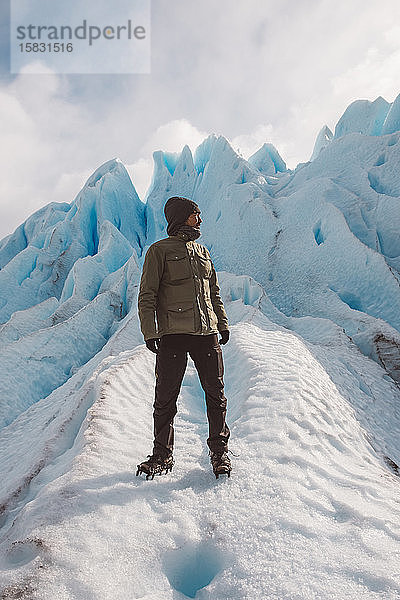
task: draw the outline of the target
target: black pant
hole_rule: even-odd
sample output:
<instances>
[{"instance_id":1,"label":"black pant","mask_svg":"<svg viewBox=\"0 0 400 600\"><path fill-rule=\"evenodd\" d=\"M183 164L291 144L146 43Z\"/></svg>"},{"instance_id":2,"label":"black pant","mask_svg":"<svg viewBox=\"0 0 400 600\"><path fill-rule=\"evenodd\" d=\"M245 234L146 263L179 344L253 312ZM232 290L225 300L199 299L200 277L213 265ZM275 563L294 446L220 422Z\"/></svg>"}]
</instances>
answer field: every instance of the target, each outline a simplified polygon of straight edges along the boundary
<instances>
[{"instance_id":1,"label":"black pant","mask_svg":"<svg viewBox=\"0 0 400 600\"><path fill-rule=\"evenodd\" d=\"M227 401L224 394L222 350L218 342L217 334L206 335L176 334L169 334L161 338L159 350L156 356L156 380L154 410L154 452L164 455L172 454L174 439L173 420L177 411L176 403L187 364L187 351L194 362L205 395L209 428L209 435L207 443L211 451L223 452L228 449L227 445L230 434L229 429L225 421Z\"/></svg>"}]
</instances>

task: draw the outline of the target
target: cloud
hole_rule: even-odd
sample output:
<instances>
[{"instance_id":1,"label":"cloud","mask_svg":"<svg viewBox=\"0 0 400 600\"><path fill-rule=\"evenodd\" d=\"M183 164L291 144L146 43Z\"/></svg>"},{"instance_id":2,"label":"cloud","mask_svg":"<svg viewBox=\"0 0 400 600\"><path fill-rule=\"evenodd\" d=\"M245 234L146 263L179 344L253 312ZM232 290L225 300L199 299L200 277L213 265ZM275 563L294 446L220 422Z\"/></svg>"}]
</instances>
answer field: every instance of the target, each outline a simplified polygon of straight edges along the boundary
<instances>
[{"instance_id":1,"label":"cloud","mask_svg":"<svg viewBox=\"0 0 400 600\"><path fill-rule=\"evenodd\" d=\"M29 64L31 71L41 75L47 71L45 65L61 73L82 74L91 73L112 74L148 73L150 65L150 2L126 0L115 0L111 3L107 0L74 0L64 3L47 0L17 0L11 3L10 37L11 65L14 73L18 73L22 65ZM32 50L21 51L19 47L33 40L34 46ZM55 41L61 50L47 50ZM40 51L34 50L39 44ZM40 61L34 59L40 57Z\"/></svg>"},{"instance_id":2,"label":"cloud","mask_svg":"<svg viewBox=\"0 0 400 600\"><path fill-rule=\"evenodd\" d=\"M153 171L153 166L152 153L156 150L162 150L166 152L180 153L185 145L188 145L193 154L198 145L209 135L209 133L200 131L185 119L178 119L159 126L146 140L139 151L141 158L133 163L126 166L140 198L144 199L147 190L150 184Z\"/></svg>"},{"instance_id":3,"label":"cloud","mask_svg":"<svg viewBox=\"0 0 400 600\"><path fill-rule=\"evenodd\" d=\"M136 190L140 198L143 200L146 192L150 184L153 167L153 161L149 158L141 158L130 165L125 165L128 172Z\"/></svg>"},{"instance_id":4,"label":"cloud","mask_svg":"<svg viewBox=\"0 0 400 600\"><path fill-rule=\"evenodd\" d=\"M335 94L339 96L346 96L355 100L359 98L354 94L354 90L363 89L367 98L374 98L380 96L384 96L388 101L393 101L399 92L398 74L400 73L400 48L398 42L400 38L400 28L396 27L386 33L384 38L386 42L382 47L371 46L362 61L346 70L342 73L333 79L333 89ZM397 35L397 43L395 43L394 36Z\"/></svg>"},{"instance_id":5,"label":"cloud","mask_svg":"<svg viewBox=\"0 0 400 600\"><path fill-rule=\"evenodd\" d=\"M117 156L125 163L140 197L143 199L150 183L153 170L152 152L159 149L171 152L181 152L184 145L188 144L193 152L209 133L197 129L186 119L176 119L160 125L153 131L142 130L134 145L131 140L129 122L131 108L128 102L119 110L111 110L104 120L94 111L90 112L84 105L74 102L70 97L68 80L48 69L45 76L39 78L27 67L22 74L7 86L0 89L0 126L3 133L0 154L3 173L0 183L0 239L15 228L33 212L49 202L71 202L94 170L105 161Z\"/></svg>"},{"instance_id":6,"label":"cloud","mask_svg":"<svg viewBox=\"0 0 400 600\"><path fill-rule=\"evenodd\" d=\"M178 153L186 143L193 150L210 133L223 134L246 158L266 142L273 142L290 168L310 157L317 133L325 123L332 129L350 102L357 98L375 99L380 94L391 102L398 93L400 3L396 0L385 0L383 11L381 0L356 0L346 3L335 0L264 0L235 0L235 11L230 0L203 0L201 11L193 0L152 0L152 71L151 75L113 76L64 76L49 72L44 75L33 75L28 71L9 82L0 84L0 125L4 133L0 150L2 177L0 184L0 238L13 229L34 210L53 200L71 202L91 172L110 158L119 157L126 164L140 195L144 194L152 173L152 151L159 149Z\"/></svg>"},{"instance_id":7,"label":"cloud","mask_svg":"<svg viewBox=\"0 0 400 600\"><path fill-rule=\"evenodd\" d=\"M142 147L140 152L152 152L159 149L169 152L179 152L183 149L184 145L188 145L192 151L208 136L210 132L201 131L194 126L186 119L176 119L158 127L155 132L151 134Z\"/></svg>"},{"instance_id":8,"label":"cloud","mask_svg":"<svg viewBox=\"0 0 400 600\"><path fill-rule=\"evenodd\" d=\"M270 124L261 124L251 133L245 133L234 137L230 142L233 148L244 157L247 159L253 154L267 141L271 142L274 136L274 127Z\"/></svg>"},{"instance_id":9,"label":"cloud","mask_svg":"<svg viewBox=\"0 0 400 600\"><path fill-rule=\"evenodd\" d=\"M63 88L63 83L59 76L49 72L39 80L28 72L16 78L10 85L0 90L0 126L3 133L0 151L0 159L2 167L2 177L0 181L0 198L1 226L0 237L8 233L31 213L50 201L70 201L75 190L61 181L67 171L82 171L82 155L76 147L71 128L85 129L85 118L83 112L61 97L60 92ZM74 160L69 159L74 154Z\"/></svg>"}]
</instances>

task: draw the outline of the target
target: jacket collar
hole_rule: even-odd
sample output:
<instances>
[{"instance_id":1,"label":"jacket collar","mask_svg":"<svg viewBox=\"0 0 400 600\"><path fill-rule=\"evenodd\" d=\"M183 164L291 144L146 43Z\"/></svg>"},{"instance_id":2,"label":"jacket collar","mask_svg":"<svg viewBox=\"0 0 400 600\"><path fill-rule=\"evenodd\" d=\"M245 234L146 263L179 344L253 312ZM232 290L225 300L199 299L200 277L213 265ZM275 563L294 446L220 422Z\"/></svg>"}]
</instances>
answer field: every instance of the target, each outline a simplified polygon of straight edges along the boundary
<instances>
[{"instance_id":1,"label":"jacket collar","mask_svg":"<svg viewBox=\"0 0 400 600\"><path fill-rule=\"evenodd\" d=\"M174 235L168 237L173 238L177 238L185 242L189 241L189 237L185 232L179 231Z\"/></svg>"}]
</instances>

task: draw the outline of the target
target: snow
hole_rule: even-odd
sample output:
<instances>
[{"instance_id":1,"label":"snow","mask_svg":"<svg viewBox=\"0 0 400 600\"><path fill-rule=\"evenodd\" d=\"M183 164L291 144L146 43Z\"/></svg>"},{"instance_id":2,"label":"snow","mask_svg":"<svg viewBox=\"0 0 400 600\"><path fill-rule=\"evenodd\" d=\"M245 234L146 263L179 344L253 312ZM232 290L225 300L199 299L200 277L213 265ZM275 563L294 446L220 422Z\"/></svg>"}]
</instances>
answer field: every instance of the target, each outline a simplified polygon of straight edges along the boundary
<instances>
[{"instance_id":1,"label":"snow","mask_svg":"<svg viewBox=\"0 0 400 600\"><path fill-rule=\"evenodd\" d=\"M16 231L0 241L0 268L2 268L17 254L27 247L28 243L32 243L40 247L43 242L40 234L43 229L54 225L65 217L65 213L70 209L70 205L65 203L51 203L46 206L38 210L16 229Z\"/></svg>"},{"instance_id":2,"label":"snow","mask_svg":"<svg viewBox=\"0 0 400 600\"><path fill-rule=\"evenodd\" d=\"M400 95L398 95L395 100L392 104L388 113L385 119L382 130L382 134L387 134L395 132L400 130Z\"/></svg>"},{"instance_id":3,"label":"snow","mask_svg":"<svg viewBox=\"0 0 400 600\"><path fill-rule=\"evenodd\" d=\"M320 131L316 139L312 155L310 161L314 160L327 145L331 142L333 138L333 133L326 124Z\"/></svg>"},{"instance_id":4,"label":"snow","mask_svg":"<svg viewBox=\"0 0 400 600\"><path fill-rule=\"evenodd\" d=\"M350 133L356 132L368 135L380 135L384 133L391 133L397 129L387 130L383 131L384 124L392 105L379 96L375 101L371 102L367 100L357 100L348 107L336 125L335 132L335 139Z\"/></svg>"},{"instance_id":5,"label":"snow","mask_svg":"<svg viewBox=\"0 0 400 600\"><path fill-rule=\"evenodd\" d=\"M47 327L52 323L50 318L58 307L58 302L56 298L52 297L30 308L23 311L17 311L13 313L11 318L5 324L0 327L0 343L5 345L18 340L18 339L43 328Z\"/></svg>"},{"instance_id":6,"label":"snow","mask_svg":"<svg viewBox=\"0 0 400 600\"><path fill-rule=\"evenodd\" d=\"M134 475L136 463L151 447L152 376L155 358L142 346L103 359L85 385L65 399L58 389L52 402L32 406L29 423L42 433L38 440L43 449L45 465L27 487L23 504L17 505L3 526L2 574L10 589L21 581L33 588L36 598L187 598L234 598L257 597L284 598L380 598L396 598L400 588L396 571L398 563L399 507L396 499L397 479L385 466L379 439L369 439L374 430L386 433L385 451L394 457L399 425L396 403L399 393L395 385L382 377L382 369L354 351L343 338L334 349L305 344L299 337L275 325L257 311L237 300L227 304L231 320L238 311L242 319L232 327L232 340L224 349L234 453L234 473L229 481L215 480L210 471L205 444L207 428L202 394L192 362L184 378L176 431L177 443L173 475L148 482ZM24 434L29 413L24 413L1 435L4 444L12 437L18 455L31 445ZM329 363L334 379L326 372L323 362ZM350 370L342 365L348 359L352 365ZM43 444L46 434L52 443ZM358 414L365 415L361 426Z\"/></svg>"},{"instance_id":7,"label":"snow","mask_svg":"<svg viewBox=\"0 0 400 600\"><path fill-rule=\"evenodd\" d=\"M153 152L154 164L154 168L152 182L146 197L145 213L147 246L159 239L166 236L166 221L159 218L163 213L163 207L165 203L165 193L169 197L177 195L188 197L192 197L197 175L193 162L193 158L189 147L185 145L178 160L176 161L175 168L167 167L167 154L160 151Z\"/></svg>"},{"instance_id":8,"label":"snow","mask_svg":"<svg viewBox=\"0 0 400 600\"><path fill-rule=\"evenodd\" d=\"M255 153L249 157L248 162L257 168L263 175L274 175L279 172L285 172L287 169L286 164L275 147L269 143L264 143L262 147Z\"/></svg>"},{"instance_id":9,"label":"snow","mask_svg":"<svg viewBox=\"0 0 400 600\"><path fill-rule=\"evenodd\" d=\"M391 104L380 98L373 102L358 101L349 106L332 134L325 126L319 134L311 161L290 172L274 146L267 142L247 161L235 152L223 136L210 135L193 154L187 145L179 155L155 151L153 180L143 204L120 160L114 158L98 168L71 204L51 204L36 213L0 243L0 584L2 598L76 600L142 598L157 600L260 598L294 600L396 599L400 597L399 551L400 379L400 209L398 98ZM148 481L135 475L137 464L151 451L155 356L144 347L137 316L137 293L145 251L152 242L165 235L164 202L170 195L187 195L200 205L203 221L201 242L208 246L215 263L231 327L231 339L223 348L233 468L231 479L214 479L206 449L207 427L203 393L191 359L184 379L176 422L175 466L171 474Z\"/></svg>"},{"instance_id":10,"label":"snow","mask_svg":"<svg viewBox=\"0 0 400 600\"><path fill-rule=\"evenodd\" d=\"M39 222L32 228L31 216L23 227L32 231L32 237L26 237L29 242L18 254L12 255L11 248L16 248L16 242L12 245L10 237L3 246L4 265L0 272L0 323L6 322L16 310L23 310L52 296L60 298L69 273L77 260L97 253L102 224L107 222L118 229L136 253L140 254L145 235L144 230L144 205L139 199L127 172L120 161L113 160L100 167L90 178L66 212L65 206L51 205L37 215ZM19 238L21 233L15 233L11 238ZM60 219L60 209L64 217Z\"/></svg>"}]
</instances>

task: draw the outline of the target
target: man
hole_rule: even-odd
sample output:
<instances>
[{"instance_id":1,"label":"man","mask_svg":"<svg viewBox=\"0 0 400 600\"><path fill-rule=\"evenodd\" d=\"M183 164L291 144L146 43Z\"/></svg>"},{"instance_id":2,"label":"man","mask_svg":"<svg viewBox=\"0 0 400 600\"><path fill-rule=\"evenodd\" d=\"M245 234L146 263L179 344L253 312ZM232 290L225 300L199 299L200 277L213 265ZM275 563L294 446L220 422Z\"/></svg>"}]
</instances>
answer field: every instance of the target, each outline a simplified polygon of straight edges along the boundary
<instances>
[{"instance_id":1,"label":"man","mask_svg":"<svg viewBox=\"0 0 400 600\"><path fill-rule=\"evenodd\" d=\"M229 338L228 320L221 298L215 269L207 248L195 241L200 235L201 220L199 206L188 198L172 197L165 204L164 213L168 223L167 232L169 237L153 243L146 253L138 298L138 309L141 327L147 348L156 354L156 379L154 409L154 437L153 454L138 466L137 474L146 473L146 479L172 470L174 436L173 421L177 411L176 403L187 364L187 352L193 360L205 395L209 428L208 443L213 470L217 478L222 472L230 476L231 466L227 453L230 432L225 420L226 414L226 399L224 394L222 349L218 343L225 344ZM222 335L218 342L218 332Z\"/></svg>"}]
</instances>

